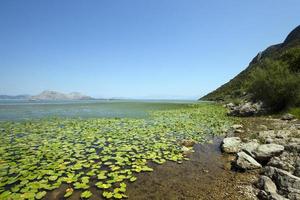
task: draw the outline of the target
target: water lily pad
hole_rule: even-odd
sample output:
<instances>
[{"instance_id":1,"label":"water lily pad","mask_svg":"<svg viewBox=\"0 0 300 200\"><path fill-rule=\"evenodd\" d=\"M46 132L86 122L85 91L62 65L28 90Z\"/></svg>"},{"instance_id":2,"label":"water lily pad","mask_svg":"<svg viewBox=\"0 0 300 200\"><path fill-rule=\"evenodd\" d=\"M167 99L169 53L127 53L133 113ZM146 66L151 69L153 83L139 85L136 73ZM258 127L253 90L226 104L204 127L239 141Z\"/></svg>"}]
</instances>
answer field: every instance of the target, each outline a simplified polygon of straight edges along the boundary
<instances>
[{"instance_id":1,"label":"water lily pad","mask_svg":"<svg viewBox=\"0 0 300 200\"><path fill-rule=\"evenodd\" d=\"M92 195L93 194L89 191L85 191L81 194L81 198L85 198L86 199L91 197Z\"/></svg>"}]
</instances>

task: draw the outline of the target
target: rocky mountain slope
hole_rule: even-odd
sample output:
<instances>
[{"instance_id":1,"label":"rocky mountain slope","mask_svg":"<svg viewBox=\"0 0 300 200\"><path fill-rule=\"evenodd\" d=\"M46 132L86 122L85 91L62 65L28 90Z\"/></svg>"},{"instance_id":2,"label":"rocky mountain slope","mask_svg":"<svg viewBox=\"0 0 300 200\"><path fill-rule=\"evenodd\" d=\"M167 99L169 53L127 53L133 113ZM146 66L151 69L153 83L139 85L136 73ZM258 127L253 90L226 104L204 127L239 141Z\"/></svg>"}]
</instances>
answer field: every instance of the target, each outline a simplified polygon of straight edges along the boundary
<instances>
[{"instance_id":1,"label":"rocky mountain slope","mask_svg":"<svg viewBox=\"0 0 300 200\"><path fill-rule=\"evenodd\" d=\"M265 59L269 59L274 60L281 58L284 53L291 51L299 53L300 51L300 26L298 26L287 36L283 43L273 45L269 47L263 51L258 53L258 55L253 58L248 67L231 80L214 91L200 98L200 100L210 100L214 101L225 100L229 100L242 97L246 95L245 89L244 87L251 72L257 67L261 67L260 63ZM300 66L297 66L297 69L300 68ZM299 61L298 59L298 64L300 64Z\"/></svg>"}]
</instances>

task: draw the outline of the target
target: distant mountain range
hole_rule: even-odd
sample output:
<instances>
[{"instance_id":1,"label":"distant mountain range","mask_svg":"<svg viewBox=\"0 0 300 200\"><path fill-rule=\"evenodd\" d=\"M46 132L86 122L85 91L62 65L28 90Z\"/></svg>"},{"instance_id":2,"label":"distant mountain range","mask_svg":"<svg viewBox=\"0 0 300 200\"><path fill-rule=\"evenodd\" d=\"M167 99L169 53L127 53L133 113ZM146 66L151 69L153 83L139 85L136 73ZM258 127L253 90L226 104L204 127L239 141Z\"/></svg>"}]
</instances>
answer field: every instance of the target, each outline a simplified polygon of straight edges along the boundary
<instances>
[{"instance_id":1,"label":"distant mountain range","mask_svg":"<svg viewBox=\"0 0 300 200\"><path fill-rule=\"evenodd\" d=\"M0 99L6 100L10 99L17 100L88 100L95 99L91 97L77 92L68 93L68 94L55 91L52 91L46 90L37 95L32 96L30 95L18 95L14 96L8 95L0 95Z\"/></svg>"}]
</instances>

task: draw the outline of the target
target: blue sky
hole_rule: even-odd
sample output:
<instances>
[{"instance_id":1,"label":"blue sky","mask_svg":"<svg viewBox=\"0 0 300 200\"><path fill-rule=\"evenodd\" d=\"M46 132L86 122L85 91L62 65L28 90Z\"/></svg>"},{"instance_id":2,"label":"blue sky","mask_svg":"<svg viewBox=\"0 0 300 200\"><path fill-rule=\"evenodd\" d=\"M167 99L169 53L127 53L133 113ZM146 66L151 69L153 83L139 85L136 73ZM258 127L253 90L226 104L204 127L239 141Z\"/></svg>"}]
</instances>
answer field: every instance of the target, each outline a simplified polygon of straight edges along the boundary
<instances>
[{"instance_id":1,"label":"blue sky","mask_svg":"<svg viewBox=\"0 0 300 200\"><path fill-rule=\"evenodd\" d=\"M192 0L125 0L42 0L0 0L0 94L36 94L44 90L55 90L63 92L77 91L97 97L161 98L197 98L225 83L246 67L250 61L257 53L270 45L282 42L288 33L300 23L300 0L254 0L244 1L232 0L220 1L212 0L208 1Z\"/></svg>"}]
</instances>

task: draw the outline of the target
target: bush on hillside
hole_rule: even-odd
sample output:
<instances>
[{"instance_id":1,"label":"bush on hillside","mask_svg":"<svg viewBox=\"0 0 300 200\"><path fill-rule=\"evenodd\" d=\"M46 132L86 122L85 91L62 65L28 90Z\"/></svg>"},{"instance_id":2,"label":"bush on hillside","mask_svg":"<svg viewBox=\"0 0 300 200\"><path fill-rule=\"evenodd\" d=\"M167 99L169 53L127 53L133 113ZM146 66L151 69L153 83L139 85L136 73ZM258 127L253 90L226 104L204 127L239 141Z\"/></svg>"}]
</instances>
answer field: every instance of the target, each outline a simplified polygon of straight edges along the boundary
<instances>
[{"instance_id":1,"label":"bush on hillside","mask_svg":"<svg viewBox=\"0 0 300 200\"><path fill-rule=\"evenodd\" d=\"M269 108L273 111L278 111L286 108L289 106L294 105L299 97L300 89L300 77L298 73L293 73L289 68L289 66L286 62L270 60L271 59L266 59L260 64L261 66L256 68L250 75L247 85L248 85L248 92L252 94L253 100L257 101L259 100L263 102Z\"/></svg>"},{"instance_id":2,"label":"bush on hillside","mask_svg":"<svg viewBox=\"0 0 300 200\"><path fill-rule=\"evenodd\" d=\"M289 69L293 72L298 73L300 72L300 48L291 48L284 52L281 56L281 60L285 62L289 65Z\"/></svg>"}]
</instances>

